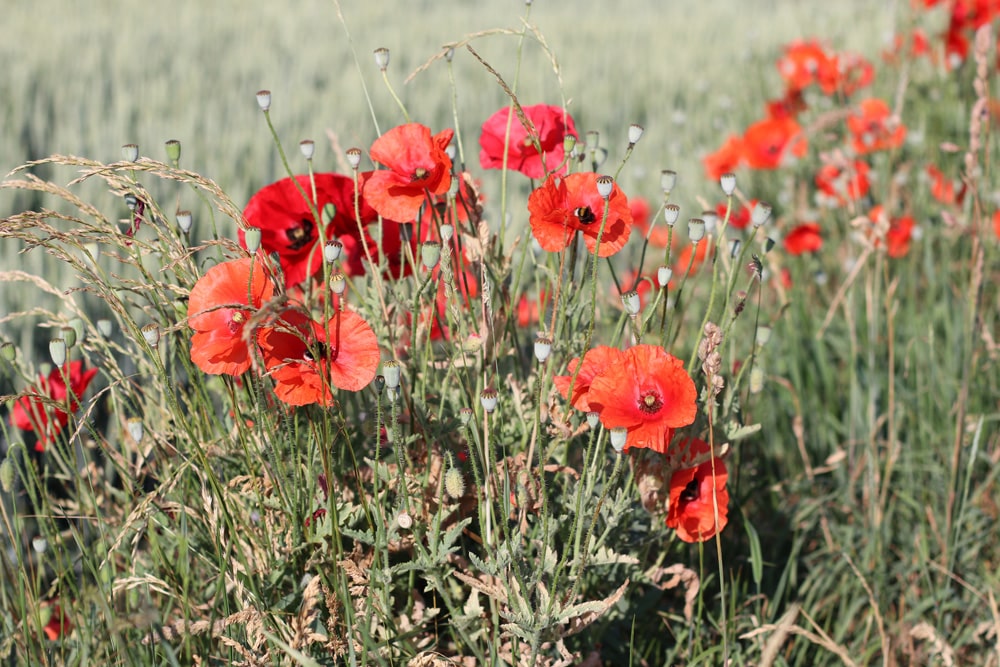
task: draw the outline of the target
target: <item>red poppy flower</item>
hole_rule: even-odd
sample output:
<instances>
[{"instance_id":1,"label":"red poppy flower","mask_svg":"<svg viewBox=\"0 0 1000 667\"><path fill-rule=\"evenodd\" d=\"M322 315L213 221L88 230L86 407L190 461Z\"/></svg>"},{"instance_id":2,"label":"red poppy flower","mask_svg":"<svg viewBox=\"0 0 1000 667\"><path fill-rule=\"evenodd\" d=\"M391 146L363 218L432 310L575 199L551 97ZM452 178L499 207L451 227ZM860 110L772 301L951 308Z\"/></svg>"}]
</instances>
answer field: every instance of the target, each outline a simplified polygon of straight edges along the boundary
<instances>
[{"instance_id":1,"label":"red poppy flower","mask_svg":"<svg viewBox=\"0 0 1000 667\"><path fill-rule=\"evenodd\" d=\"M75 360L63 365L62 369L53 369L47 376L39 375L38 385L27 390L28 395L23 396L17 400L11 412L11 424L19 429L29 431L34 430L39 435L34 450L44 452L45 445L55 437L68 422L69 418L68 412L75 412L79 407L79 398L84 394L90 383L97 373L97 369L83 370L83 361ZM70 385L67 391L67 379Z\"/></svg>"},{"instance_id":2,"label":"red poppy flower","mask_svg":"<svg viewBox=\"0 0 1000 667\"><path fill-rule=\"evenodd\" d=\"M360 240L359 226L355 218L354 178L332 173L313 174L313 180L307 175L297 175L295 180L284 178L259 190L250 200L244 212L248 225L261 229L261 247L268 253L277 252L285 278L285 285L291 287L301 283L321 270L323 261L322 245L326 240L336 237L347 245L349 239ZM317 223L307 201L294 183L298 183L311 201L313 182L316 189L316 211L321 215L332 204L334 215L324 225ZM353 275L364 273L361 254L353 254L343 269ZM362 221L369 222L377 217L373 209L360 199ZM239 232L239 243L245 248L245 234L242 228Z\"/></svg>"},{"instance_id":3,"label":"red poppy flower","mask_svg":"<svg viewBox=\"0 0 1000 667\"><path fill-rule=\"evenodd\" d=\"M993 215L992 218L994 233L998 240L1000 240L1000 211L996 211Z\"/></svg>"},{"instance_id":4,"label":"red poppy flower","mask_svg":"<svg viewBox=\"0 0 1000 667\"><path fill-rule=\"evenodd\" d=\"M728 475L724 461L720 457L710 458L706 461L694 467L681 468L673 473L669 484L670 492L666 526L676 530L681 540L691 543L706 541L724 528L728 521L729 496L726 487ZM687 450L689 456L701 458L710 455L710 445L700 440L693 438L679 444L679 448ZM716 522L716 509L719 514Z\"/></svg>"},{"instance_id":5,"label":"red poppy flower","mask_svg":"<svg viewBox=\"0 0 1000 667\"><path fill-rule=\"evenodd\" d=\"M744 229L749 226L752 220L752 211L754 207L758 203L757 200L752 200L746 205L735 203L734 209L730 213L730 217L727 226L738 229ZM725 219L727 207L727 203L719 203L716 207L716 214L718 215L720 222Z\"/></svg>"},{"instance_id":6,"label":"red poppy flower","mask_svg":"<svg viewBox=\"0 0 1000 667\"><path fill-rule=\"evenodd\" d=\"M365 182L363 188L364 196L372 207L385 218L406 222L414 220L421 206L427 199L428 195L442 195L450 188L452 163L445 150L455 134L450 128L432 136L429 127L416 123L409 123L393 128L374 141L370 151L371 158L388 168L372 172Z\"/></svg>"},{"instance_id":7,"label":"red poppy flower","mask_svg":"<svg viewBox=\"0 0 1000 667\"><path fill-rule=\"evenodd\" d=\"M901 146L906 136L906 128L897 119L893 119L891 111L887 103L883 100L875 98L870 98L861 102L857 112L851 114L847 119L847 125L853 136L852 145L854 149L859 155L875 151L895 148Z\"/></svg>"},{"instance_id":8,"label":"red poppy flower","mask_svg":"<svg viewBox=\"0 0 1000 667\"><path fill-rule=\"evenodd\" d=\"M352 311L339 311L325 324L314 321L298 311L290 311L284 315L278 325L261 331L260 342L266 366L275 383L275 392L279 399L290 405L318 404L331 407L334 403L333 388L358 391L368 385L375 376L380 357L376 335L364 319Z\"/></svg>"},{"instance_id":9,"label":"red poppy flower","mask_svg":"<svg viewBox=\"0 0 1000 667\"><path fill-rule=\"evenodd\" d=\"M593 253L597 244L597 239L604 217L605 201L598 192L597 184L598 174L590 172L572 173L565 177L551 176L529 196L528 204L532 234L545 251L558 252L567 247L572 240L575 232L581 232L588 250ZM598 253L599 257L608 257L622 249L627 241L631 230L632 218L627 197L615 183L607 201L608 207L607 217Z\"/></svg>"},{"instance_id":10,"label":"red poppy flower","mask_svg":"<svg viewBox=\"0 0 1000 667\"><path fill-rule=\"evenodd\" d=\"M579 373L575 372L580 359L572 359L567 367L567 375L554 377L553 382L558 391L576 408L585 412L589 412L595 409L589 404L588 394L594 377L609 367L619 364L624 353L616 348L605 346L597 346L586 352ZM572 397L570 400L570 387L572 383ZM576 377L575 384L573 381L574 373Z\"/></svg>"},{"instance_id":11,"label":"red poppy flower","mask_svg":"<svg viewBox=\"0 0 1000 667\"><path fill-rule=\"evenodd\" d=\"M540 320L542 309L542 305L545 301L545 295L543 294L538 298L531 298L526 294L522 294L517 305L517 316L518 326L524 328L537 324Z\"/></svg>"},{"instance_id":12,"label":"red poppy flower","mask_svg":"<svg viewBox=\"0 0 1000 667\"><path fill-rule=\"evenodd\" d=\"M264 265L255 258L248 257L225 262L211 267L198 281L192 289L189 299L188 324L194 331L190 352L191 361L205 373L214 374L240 375L249 369L252 363L252 351L248 343L252 342L253 332L244 332L244 325L261 305L272 297L275 289Z\"/></svg>"},{"instance_id":13,"label":"red poppy flower","mask_svg":"<svg viewBox=\"0 0 1000 667\"><path fill-rule=\"evenodd\" d=\"M814 179L819 191L827 195L829 203L835 206L843 206L849 201L856 201L867 194L870 189L870 182L868 176L870 169L866 161L856 160L850 163L844 161L828 162L821 167Z\"/></svg>"},{"instance_id":14,"label":"red poppy flower","mask_svg":"<svg viewBox=\"0 0 1000 667\"><path fill-rule=\"evenodd\" d=\"M564 140L566 136L578 136L573 119L563 108L541 104L522 107L523 112L534 128L525 128L512 108L504 108L497 111L483 124L479 142L481 147L480 162L483 169L503 169L505 137L508 137L507 168L520 172L530 178L541 179L551 172L561 175L566 173L566 166L562 164L564 157Z\"/></svg>"},{"instance_id":15,"label":"red poppy flower","mask_svg":"<svg viewBox=\"0 0 1000 667\"><path fill-rule=\"evenodd\" d=\"M784 239L784 244L786 251L793 255L799 255L808 252L817 252L822 246L822 242L821 229L819 224L814 222L809 222L798 225L787 234Z\"/></svg>"},{"instance_id":16,"label":"red poppy flower","mask_svg":"<svg viewBox=\"0 0 1000 667\"><path fill-rule=\"evenodd\" d=\"M934 164L927 164L925 171L931 183L931 195L940 203L951 206L956 204L960 205L963 203L966 192L966 187L963 182L960 188L956 193L955 181L947 178L943 172Z\"/></svg>"},{"instance_id":17,"label":"red poppy flower","mask_svg":"<svg viewBox=\"0 0 1000 667\"><path fill-rule=\"evenodd\" d=\"M606 428L628 428L625 448L635 447L648 448L665 454L674 429L692 424L695 418L697 393L694 383L685 370L682 362L658 346L641 344L624 351L617 363L610 364L594 377L590 384L587 397L590 409L599 412L601 421Z\"/></svg>"},{"instance_id":18,"label":"red poppy flower","mask_svg":"<svg viewBox=\"0 0 1000 667\"><path fill-rule=\"evenodd\" d=\"M768 101L766 105L767 116L771 118L778 118L795 117L801 112L809 108L800 89L788 89L783 97L778 99Z\"/></svg>"},{"instance_id":19,"label":"red poppy flower","mask_svg":"<svg viewBox=\"0 0 1000 667\"><path fill-rule=\"evenodd\" d=\"M874 67L872 63L859 54L845 52L835 55L833 67L825 71L820 77L819 84L824 93L828 95L839 93L845 96L850 96L858 90L871 84L874 79Z\"/></svg>"},{"instance_id":20,"label":"red poppy flower","mask_svg":"<svg viewBox=\"0 0 1000 667\"><path fill-rule=\"evenodd\" d=\"M799 124L793 118L767 118L749 126L743 135L743 158L752 169L775 169L782 165L789 156L802 157L807 149L807 143Z\"/></svg>"},{"instance_id":21,"label":"red poppy flower","mask_svg":"<svg viewBox=\"0 0 1000 667\"><path fill-rule=\"evenodd\" d=\"M816 40L809 41L795 41L786 46L784 54L777 62L777 69L784 80L788 89L795 90L802 90L824 78L829 78L829 72L836 69L836 60L834 55L827 52L825 48Z\"/></svg>"},{"instance_id":22,"label":"red poppy flower","mask_svg":"<svg viewBox=\"0 0 1000 667\"><path fill-rule=\"evenodd\" d=\"M730 135L717 151L701 158L705 169L706 177L710 180L717 182L723 174L734 171L743 162L743 138L736 135Z\"/></svg>"},{"instance_id":23,"label":"red poppy flower","mask_svg":"<svg viewBox=\"0 0 1000 667\"><path fill-rule=\"evenodd\" d=\"M913 230L916 224L912 216L907 215L888 219L889 228L886 232L886 251L889 257L896 258L902 257L908 254L912 240ZM879 205L872 208L867 217L874 223L885 215L883 206Z\"/></svg>"},{"instance_id":24,"label":"red poppy flower","mask_svg":"<svg viewBox=\"0 0 1000 667\"><path fill-rule=\"evenodd\" d=\"M54 641L67 634L72 630L73 625L69 618L63 611L57 601L47 601L42 603L42 620L47 619L42 629L48 640Z\"/></svg>"},{"instance_id":25,"label":"red poppy flower","mask_svg":"<svg viewBox=\"0 0 1000 667\"><path fill-rule=\"evenodd\" d=\"M678 282L682 280L686 274L689 277L695 275L704 262L707 255L710 243L704 240L696 244L687 243L677 256L673 263L672 272L673 276L669 284L670 289L675 288Z\"/></svg>"}]
</instances>

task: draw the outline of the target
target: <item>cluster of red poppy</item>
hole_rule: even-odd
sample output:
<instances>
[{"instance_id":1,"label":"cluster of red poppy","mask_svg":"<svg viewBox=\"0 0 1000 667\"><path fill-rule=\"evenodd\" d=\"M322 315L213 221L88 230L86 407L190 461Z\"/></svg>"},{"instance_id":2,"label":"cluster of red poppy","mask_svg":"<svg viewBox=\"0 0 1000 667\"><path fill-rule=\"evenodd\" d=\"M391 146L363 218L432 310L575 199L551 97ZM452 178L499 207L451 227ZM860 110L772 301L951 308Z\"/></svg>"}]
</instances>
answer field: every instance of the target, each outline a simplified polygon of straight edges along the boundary
<instances>
[{"instance_id":1,"label":"cluster of red poppy","mask_svg":"<svg viewBox=\"0 0 1000 667\"><path fill-rule=\"evenodd\" d=\"M586 352L582 361L575 359L568 364L567 375L554 377L555 386L575 408L598 416L601 423L608 429L625 429L624 451L634 448L647 448L664 455L677 464L670 483L671 495L666 525L676 529L683 540L692 542L707 540L726 525L728 501L725 464L720 458L708 456L707 462L700 460L710 453L707 444L693 438L674 443L675 430L692 424L695 420L697 392L693 381L685 370L681 361L656 345L640 344L623 350L599 345Z\"/></svg>"},{"instance_id":2,"label":"cluster of red poppy","mask_svg":"<svg viewBox=\"0 0 1000 667\"><path fill-rule=\"evenodd\" d=\"M53 440L69 422L69 413L75 412L79 407L79 400L97 373L97 369L84 370L83 361L74 360L52 370L46 375L40 374L37 385L27 390L26 394L15 402L11 415L11 424L19 429L36 432L38 436L35 446L36 451L44 451L46 445Z\"/></svg>"},{"instance_id":3,"label":"cluster of red poppy","mask_svg":"<svg viewBox=\"0 0 1000 667\"><path fill-rule=\"evenodd\" d=\"M930 9L943 8L948 12L949 18L948 26L943 36L947 61L950 67L956 67L968 57L973 34L981 27L992 22L1000 13L1000 0L913 0L914 7ZM1000 53L997 53L997 67L1000 68Z\"/></svg>"}]
</instances>

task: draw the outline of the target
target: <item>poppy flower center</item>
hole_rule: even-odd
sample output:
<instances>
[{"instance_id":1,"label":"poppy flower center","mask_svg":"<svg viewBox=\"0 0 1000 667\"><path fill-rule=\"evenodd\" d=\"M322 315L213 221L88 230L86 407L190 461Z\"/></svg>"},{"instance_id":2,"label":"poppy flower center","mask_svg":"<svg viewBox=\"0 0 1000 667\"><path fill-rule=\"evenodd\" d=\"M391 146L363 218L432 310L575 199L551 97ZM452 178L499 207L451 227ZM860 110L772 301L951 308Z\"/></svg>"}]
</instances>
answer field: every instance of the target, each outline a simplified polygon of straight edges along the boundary
<instances>
[{"instance_id":1,"label":"poppy flower center","mask_svg":"<svg viewBox=\"0 0 1000 667\"><path fill-rule=\"evenodd\" d=\"M652 392L648 392L641 398L638 406L640 411L647 414L656 414L663 406L663 401L659 394Z\"/></svg>"},{"instance_id":2,"label":"poppy flower center","mask_svg":"<svg viewBox=\"0 0 1000 667\"><path fill-rule=\"evenodd\" d=\"M315 361L316 358L325 359L331 362L336 361L339 351L337 346L317 341L303 352L303 359L310 362ZM317 353L315 358L313 352Z\"/></svg>"},{"instance_id":3,"label":"poppy flower center","mask_svg":"<svg viewBox=\"0 0 1000 667\"><path fill-rule=\"evenodd\" d=\"M580 224L586 225L591 224L596 221L596 216L589 206L583 206L575 209L574 214L577 218Z\"/></svg>"},{"instance_id":4,"label":"poppy flower center","mask_svg":"<svg viewBox=\"0 0 1000 667\"><path fill-rule=\"evenodd\" d=\"M422 167L418 167L413 173L410 181L417 181L425 179L429 174L428 170Z\"/></svg>"},{"instance_id":5,"label":"poppy flower center","mask_svg":"<svg viewBox=\"0 0 1000 667\"><path fill-rule=\"evenodd\" d=\"M241 310L234 310L229 321L228 326L230 333L235 334L241 330L243 324L246 320L246 316Z\"/></svg>"},{"instance_id":6,"label":"poppy flower center","mask_svg":"<svg viewBox=\"0 0 1000 667\"><path fill-rule=\"evenodd\" d=\"M286 230L286 236L289 242L288 249L296 251L304 247L313 240L314 224L312 220L306 219L301 219L300 225Z\"/></svg>"},{"instance_id":7,"label":"poppy flower center","mask_svg":"<svg viewBox=\"0 0 1000 667\"><path fill-rule=\"evenodd\" d=\"M692 502L698 499L699 495L699 481L695 478L688 483L680 494L680 500L686 502Z\"/></svg>"}]
</instances>

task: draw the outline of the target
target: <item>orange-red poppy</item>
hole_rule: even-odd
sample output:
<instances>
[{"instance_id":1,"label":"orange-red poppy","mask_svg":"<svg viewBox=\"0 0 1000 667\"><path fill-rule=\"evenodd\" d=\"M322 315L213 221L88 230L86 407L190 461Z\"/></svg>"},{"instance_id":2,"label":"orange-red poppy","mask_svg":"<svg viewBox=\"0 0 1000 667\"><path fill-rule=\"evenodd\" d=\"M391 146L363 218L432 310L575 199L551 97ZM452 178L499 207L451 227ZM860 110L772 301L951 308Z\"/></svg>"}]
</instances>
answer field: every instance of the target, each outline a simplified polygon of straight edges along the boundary
<instances>
[{"instance_id":1,"label":"orange-red poppy","mask_svg":"<svg viewBox=\"0 0 1000 667\"><path fill-rule=\"evenodd\" d=\"M786 83L787 89L800 91L822 80L827 80L831 78L831 72L835 73L837 68L836 57L830 53L816 40L804 41L798 40L787 45L783 54L776 63L778 71Z\"/></svg>"},{"instance_id":2,"label":"orange-red poppy","mask_svg":"<svg viewBox=\"0 0 1000 667\"><path fill-rule=\"evenodd\" d=\"M795 117L801 112L808 108L807 104L801 90L789 88L783 97L778 99L770 100L766 103L767 116L771 118L776 118Z\"/></svg>"},{"instance_id":3,"label":"orange-red poppy","mask_svg":"<svg viewBox=\"0 0 1000 667\"><path fill-rule=\"evenodd\" d=\"M869 164L861 160L849 161L827 162L820 168L815 177L815 183L820 192L826 195L826 200L836 206L842 206L851 201L856 201L867 194L870 189L870 181L868 177L870 170Z\"/></svg>"},{"instance_id":4,"label":"orange-red poppy","mask_svg":"<svg viewBox=\"0 0 1000 667\"><path fill-rule=\"evenodd\" d=\"M366 386L374 379L380 358L376 335L365 320L352 311L339 311L326 323L318 322L297 311L288 311L276 325L261 331L260 343L266 366L275 383L275 392L278 398L289 405L317 404L331 407L334 403L334 389L358 391Z\"/></svg>"},{"instance_id":5,"label":"orange-red poppy","mask_svg":"<svg viewBox=\"0 0 1000 667\"><path fill-rule=\"evenodd\" d=\"M705 168L706 177L713 181L718 181L723 174L735 171L743 161L743 138L736 135L730 135L718 150L702 158L702 162Z\"/></svg>"},{"instance_id":6,"label":"orange-red poppy","mask_svg":"<svg viewBox=\"0 0 1000 667\"><path fill-rule=\"evenodd\" d=\"M852 136L852 145L857 154L865 154L870 152L900 147L906 137L906 128L899 120L895 119L887 103L883 100L876 98L870 98L863 101L858 105L858 110L847 117L847 124Z\"/></svg>"},{"instance_id":7,"label":"orange-red poppy","mask_svg":"<svg viewBox=\"0 0 1000 667\"><path fill-rule=\"evenodd\" d=\"M709 456L709 459L696 466L678 469L672 475L669 486L670 491L666 526L675 529L680 540L691 543L706 541L723 529L728 521L729 496L726 487L728 475L724 461L720 457L710 458L710 446L702 440L692 438L678 444L678 451L686 451L686 460Z\"/></svg>"},{"instance_id":8,"label":"orange-red poppy","mask_svg":"<svg viewBox=\"0 0 1000 667\"><path fill-rule=\"evenodd\" d=\"M580 232L589 251L594 253L605 214L605 201L598 192L597 181L599 175L591 172L572 173L565 177L551 176L529 196L528 205L532 232L542 249L552 252L561 251L569 245L576 232ZM607 258L622 249L628 240L632 224L632 217L627 197L615 183L607 202L607 214L597 255Z\"/></svg>"},{"instance_id":9,"label":"orange-red poppy","mask_svg":"<svg viewBox=\"0 0 1000 667\"><path fill-rule=\"evenodd\" d=\"M752 169L775 169L784 164L789 157L802 157L807 149L807 142L800 126L792 117L784 118L766 118L749 126L743 136L743 158Z\"/></svg>"},{"instance_id":10,"label":"orange-red poppy","mask_svg":"<svg viewBox=\"0 0 1000 667\"><path fill-rule=\"evenodd\" d=\"M193 287L188 302L188 324L195 332L192 337L190 352L191 361L205 373L214 374L241 375L252 366L252 345L256 338L256 332L244 331L246 323L263 304L273 296L274 288L265 265L255 258L246 257L221 263L210 268Z\"/></svg>"},{"instance_id":11,"label":"orange-red poppy","mask_svg":"<svg viewBox=\"0 0 1000 667\"><path fill-rule=\"evenodd\" d=\"M483 169L502 169L504 165L505 139L507 147L507 168L520 172L530 178L541 179L549 173L566 174L566 166L562 164L564 157L564 141L567 136L578 137L573 118L561 107L540 104L521 107L525 116L534 127L526 129L513 109L505 107L492 114L483 125L479 141L481 147L480 162Z\"/></svg>"},{"instance_id":12,"label":"orange-red poppy","mask_svg":"<svg viewBox=\"0 0 1000 667\"><path fill-rule=\"evenodd\" d=\"M734 202L733 210L731 211L727 226L738 229L744 229L749 226L752 220L752 210L759 201L755 199L749 201L747 205L738 202ZM716 213L719 219L720 224L725 218L727 207L727 203L723 202L716 205Z\"/></svg>"},{"instance_id":13,"label":"orange-red poppy","mask_svg":"<svg viewBox=\"0 0 1000 667\"><path fill-rule=\"evenodd\" d=\"M580 361L576 358L570 361L567 368L567 376L554 376L553 381L556 388L574 407L585 412L589 412L595 409L590 405L588 394L594 377L609 367L620 363L623 355L621 350L606 346L597 346L586 352L583 358L583 362L578 374L576 370ZM572 395L570 398L570 388L572 384Z\"/></svg>"},{"instance_id":14,"label":"orange-red poppy","mask_svg":"<svg viewBox=\"0 0 1000 667\"><path fill-rule=\"evenodd\" d=\"M587 396L588 408L599 413L601 421L606 428L628 428L625 447L649 448L666 454L674 429L692 424L696 415L696 389L693 381L684 369L683 362L656 345L641 344L630 348L621 353L616 363L609 364L591 380Z\"/></svg>"},{"instance_id":15,"label":"orange-red poppy","mask_svg":"<svg viewBox=\"0 0 1000 667\"><path fill-rule=\"evenodd\" d=\"M363 188L364 197L382 217L407 223L415 219L421 206L430 195L442 195L450 188L452 163L445 150L455 134L450 128L432 136L429 128L419 123L409 123L393 128L374 141L370 151L371 158L388 169L372 172L365 180Z\"/></svg>"},{"instance_id":16,"label":"orange-red poppy","mask_svg":"<svg viewBox=\"0 0 1000 667\"><path fill-rule=\"evenodd\" d=\"M808 252L815 252L821 249L822 245L821 229L819 224L814 222L807 222L797 226L788 233L784 238L784 246L787 252L793 255L799 255Z\"/></svg>"},{"instance_id":17,"label":"orange-red poppy","mask_svg":"<svg viewBox=\"0 0 1000 667\"><path fill-rule=\"evenodd\" d=\"M905 256L909 251L916 222L912 216L905 215L888 219L889 227L886 233L886 252L889 257L896 258ZM885 215L884 207L878 204L869 211L868 218L874 222Z\"/></svg>"},{"instance_id":18,"label":"orange-red poppy","mask_svg":"<svg viewBox=\"0 0 1000 667\"><path fill-rule=\"evenodd\" d=\"M79 399L85 392L98 371L94 369L84 370L82 361L74 360L58 368L52 369L47 376L39 375L37 386L27 389L28 395L23 396L16 401L11 412L10 423L21 430L36 431L38 438L35 445L35 451L44 451L46 444L54 439L69 420L68 412L75 412L79 407Z\"/></svg>"},{"instance_id":19,"label":"orange-red poppy","mask_svg":"<svg viewBox=\"0 0 1000 667\"><path fill-rule=\"evenodd\" d=\"M930 188L931 194L938 202L949 206L963 203L966 192L966 186L964 181L956 192L956 182L946 177L942 170L933 164L928 164L924 170L930 180Z\"/></svg>"},{"instance_id":20,"label":"orange-red poppy","mask_svg":"<svg viewBox=\"0 0 1000 667\"><path fill-rule=\"evenodd\" d=\"M73 625L68 616L63 611L58 601L52 600L41 603L42 607L43 621L46 615L48 619L42 629L47 639L51 641L54 641L67 634L72 630Z\"/></svg>"}]
</instances>

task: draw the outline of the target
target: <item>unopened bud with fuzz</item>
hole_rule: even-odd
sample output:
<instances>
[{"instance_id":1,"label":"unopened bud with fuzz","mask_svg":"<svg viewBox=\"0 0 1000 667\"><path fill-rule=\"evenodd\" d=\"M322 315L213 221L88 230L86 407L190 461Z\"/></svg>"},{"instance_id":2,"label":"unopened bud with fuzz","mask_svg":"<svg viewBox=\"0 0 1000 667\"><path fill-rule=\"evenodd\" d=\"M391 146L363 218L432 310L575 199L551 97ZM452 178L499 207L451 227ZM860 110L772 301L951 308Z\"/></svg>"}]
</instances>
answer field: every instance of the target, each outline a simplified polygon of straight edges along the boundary
<instances>
[{"instance_id":1,"label":"unopened bud with fuzz","mask_svg":"<svg viewBox=\"0 0 1000 667\"><path fill-rule=\"evenodd\" d=\"M51 360L57 367L61 367L66 363L67 355L67 346L66 341L62 338L52 338L49 343L49 351Z\"/></svg>"},{"instance_id":2,"label":"unopened bud with fuzz","mask_svg":"<svg viewBox=\"0 0 1000 667\"><path fill-rule=\"evenodd\" d=\"M444 481L445 491L451 499L457 500L464 496L465 490L465 480L460 470L454 467L450 467L445 474Z\"/></svg>"}]
</instances>

